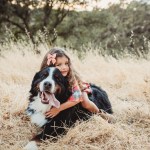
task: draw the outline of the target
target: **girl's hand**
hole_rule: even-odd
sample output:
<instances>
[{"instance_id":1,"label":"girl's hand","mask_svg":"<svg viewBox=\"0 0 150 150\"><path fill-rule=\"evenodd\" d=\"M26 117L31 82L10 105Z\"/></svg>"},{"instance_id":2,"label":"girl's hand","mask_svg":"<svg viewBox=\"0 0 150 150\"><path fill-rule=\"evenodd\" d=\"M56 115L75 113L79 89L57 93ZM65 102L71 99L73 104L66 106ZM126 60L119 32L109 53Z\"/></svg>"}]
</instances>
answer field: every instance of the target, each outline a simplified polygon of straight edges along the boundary
<instances>
[{"instance_id":1,"label":"girl's hand","mask_svg":"<svg viewBox=\"0 0 150 150\"><path fill-rule=\"evenodd\" d=\"M50 118L48 117L52 118L56 116L58 113L59 115L60 109L58 108L52 107L54 108L52 108L47 112L45 114L46 118Z\"/></svg>"}]
</instances>

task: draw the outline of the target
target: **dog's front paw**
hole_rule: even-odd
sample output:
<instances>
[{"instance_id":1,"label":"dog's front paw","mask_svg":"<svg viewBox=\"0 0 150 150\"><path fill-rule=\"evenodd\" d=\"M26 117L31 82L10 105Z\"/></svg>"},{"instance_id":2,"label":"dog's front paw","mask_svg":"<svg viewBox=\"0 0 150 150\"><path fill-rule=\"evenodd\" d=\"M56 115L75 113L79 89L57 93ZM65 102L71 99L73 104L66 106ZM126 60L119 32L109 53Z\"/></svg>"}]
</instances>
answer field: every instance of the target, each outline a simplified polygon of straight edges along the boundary
<instances>
[{"instance_id":1,"label":"dog's front paw","mask_svg":"<svg viewBox=\"0 0 150 150\"><path fill-rule=\"evenodd\" d=\"M31 141L22 149L27 150L38 150L38 149L37 145L35 141Z\"/></svg>"}]
</instances>

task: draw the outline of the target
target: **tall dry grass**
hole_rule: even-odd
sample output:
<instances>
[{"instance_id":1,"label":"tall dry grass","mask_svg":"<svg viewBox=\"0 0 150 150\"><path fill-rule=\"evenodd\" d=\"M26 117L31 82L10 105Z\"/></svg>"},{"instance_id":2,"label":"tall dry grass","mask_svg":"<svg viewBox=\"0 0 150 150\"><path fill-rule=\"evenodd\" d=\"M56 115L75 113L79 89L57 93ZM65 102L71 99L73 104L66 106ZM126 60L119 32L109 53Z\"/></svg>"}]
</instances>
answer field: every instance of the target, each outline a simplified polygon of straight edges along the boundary
<instances>
[{"instance_id":1,"label":"tall dry grass","mask_svg":"<svg viewBox=\"0 0 150 150\"><path fill-rule=\"evenodd\" d=\"M63 150L61 149L69 150L71 149L76 150L83 150L87 149L92 150L98 150L102 149L106 150L145 150L150 148L150 74L150 61L142 59L126 58L119 60L117 60L111 57L102 57L91 52L88 52L85 56L83 60L79 60L76 53L69 52L75 67L86 81L94 83L100 86L107 91L114 110L114 114L118 121L114 124L109 124L98 115L93 116L89 121L79 123L78 121L75 127L68 130L67 134L59 139L56 143L48 140L40 144L40 149L48 150L49 149ZM9 47L0 47L2 51L0 58L0 116L0 149L11 150L21 149L26 144L30 138L40 130L30 123L24 112L24 111L27 106L27 101L28 93L32 79L36 71L38 71L43 57L46 53L46 49L43 45L38 48L42 51L41 55L37 55L30 51L30 45L28 45L9 43Z\"/></svg>"}]
</instances>

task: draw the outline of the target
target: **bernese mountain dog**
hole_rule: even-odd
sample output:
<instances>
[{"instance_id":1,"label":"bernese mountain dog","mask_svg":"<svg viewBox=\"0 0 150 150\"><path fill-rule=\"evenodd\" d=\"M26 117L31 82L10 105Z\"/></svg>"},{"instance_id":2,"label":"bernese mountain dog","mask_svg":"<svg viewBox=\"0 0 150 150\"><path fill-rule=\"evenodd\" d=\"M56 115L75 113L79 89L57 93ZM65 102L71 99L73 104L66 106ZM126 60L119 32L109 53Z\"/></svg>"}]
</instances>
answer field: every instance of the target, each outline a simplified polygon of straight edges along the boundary
<instances>
[{"instance_id":1,"label":"bernese mountain dog","mask_svg":"<svg viewBox=\"0 0 150 150\"><path fill-rule=\"evenodd\" d=\"M80 103L72 107L62 111L55 117L53 118L46 118L45 116L45 112L49 110L53 107L59 108L60 105L68 100L72 93L69 89L69 85L68 82L65 77L63 77L61 73L57 68L53 67L47 67L41 71L37 72L34 77L32 82L29 99L29 104L26 110L27 115L31 118L31 123L35 124L40 127L43 128L42 132L38 134L28 143L24 149L37 149L36 141L44 140L51 137L51 136L56 137L65 133L65 130L64 125L68 127L70 127L74 125L77 119L78 120L85 120L89 119L92 114L87 110L82 107ZM111 114L113 113L110 101L109 101L107 93L99 87L93 84L89 84L93 92L88 94L89 99L95 103L99 109L101 109Z\"/></svg>"}]
</instances>

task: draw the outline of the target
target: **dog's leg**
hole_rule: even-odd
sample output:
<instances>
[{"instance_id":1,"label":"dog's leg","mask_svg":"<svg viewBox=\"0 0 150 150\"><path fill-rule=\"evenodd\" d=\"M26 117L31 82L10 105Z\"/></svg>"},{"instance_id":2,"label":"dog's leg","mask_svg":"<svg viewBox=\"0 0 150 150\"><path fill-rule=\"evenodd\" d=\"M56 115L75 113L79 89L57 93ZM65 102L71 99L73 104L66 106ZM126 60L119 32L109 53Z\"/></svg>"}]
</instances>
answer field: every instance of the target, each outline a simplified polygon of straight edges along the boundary
<instances>
[{"instance_id":1,"label":"dog's leg","mask_svg":"<svg viewBox=\"0 0 150 150\"><path fill-rule=\"evenodd\" d=\"M27 150L38 150L38 148L36 142L37 141L31 141L22 149Z\"/></svg>"}]
</instances>

